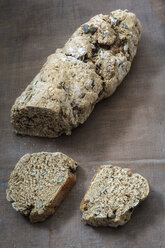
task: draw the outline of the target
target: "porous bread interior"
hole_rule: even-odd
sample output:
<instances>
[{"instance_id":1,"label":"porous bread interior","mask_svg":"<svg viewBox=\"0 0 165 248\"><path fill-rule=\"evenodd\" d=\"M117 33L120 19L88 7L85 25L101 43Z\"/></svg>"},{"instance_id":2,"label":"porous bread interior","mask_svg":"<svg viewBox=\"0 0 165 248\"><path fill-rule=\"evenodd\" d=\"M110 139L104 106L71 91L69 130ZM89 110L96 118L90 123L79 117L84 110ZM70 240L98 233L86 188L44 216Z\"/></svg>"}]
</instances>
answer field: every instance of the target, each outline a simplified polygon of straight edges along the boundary
<instances>
[{"instance_id":1,"label":"porous bread interior","mask_svg":"<svg viewBox=\"0 0 165 248\"><path fill-rule=\"evenodd\" d=\"M11 202L14 209L29 217L32 222L43 221L46 217L54 212L54 207L56 207L54 204L55 198L58 192L60 192L66 182L70 176L70 174L75 174L76 168L76 162L67 156L61 153L49 153L44 152L38 153L28 154L24 155L19 161L11 174L7 190L7 200ZM76 182L74 180L73 184Z\"/></svg>"},{"instance_id":2,"label":"porous bread interior","mask_svg":"<svg viewBox=\"0 0 165 248\"><path fill-rule=\"evenodd\" d=\"M82 220L93 226L116 226L125 224L129 220L134 209L140 202L146 198L149 193L149 186L147 180L143 177L137 173L133 174L130 169L109 165L100 166L92 181L90 186L82 201L80 208L82 212Z\"/></svg>"}]
</instances>

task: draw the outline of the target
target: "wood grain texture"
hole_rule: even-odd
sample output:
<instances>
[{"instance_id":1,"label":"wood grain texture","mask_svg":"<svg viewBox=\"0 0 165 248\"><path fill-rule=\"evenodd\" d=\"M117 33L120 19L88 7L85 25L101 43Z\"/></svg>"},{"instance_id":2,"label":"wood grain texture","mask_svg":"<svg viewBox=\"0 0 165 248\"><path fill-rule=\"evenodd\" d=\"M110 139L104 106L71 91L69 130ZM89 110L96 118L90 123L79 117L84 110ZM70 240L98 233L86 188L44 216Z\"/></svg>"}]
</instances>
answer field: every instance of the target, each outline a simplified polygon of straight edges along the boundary
<instances>
[{"instance_id":1,"label":"wood grain texture","mask_svg":"<svg viewBox=\"0 0 165 248\"><path fill-rule=\"evenodd\" d=\"M22 0L0 0L0 46L1 50L0 63L0 77L1 81L0 100L0 205L0 247L7 248L43 248L47 247L54 248L148 248L161 248L165 247L165 155L165 25L165 4L163 0L124 0L101 0ZM113 96L99 103L87 121L81 126L74 130L71 136L62 136L56 139L24 137L13 134L10 122L10 109L15 100L37 73L45 61L47 56L63 45L79 25L98 13L106 13L119 8L135 12L142 23L143 31L137 54L135 58L130 72ZM27 152L38 152L41 151L62 151L77 161L79 165L77 180L77 184L57 210L56 214L43 223L33 225L29 223L27 219L15 212L6 200L5 192L9 176L19 158ZM146 177L149 181L151 188L151 193L146 201L135 211L131 220L126 226L117 229L109 228L92 228L80 222L80 216L79 205L82 198L98 165L110 163L130 168Z\"/></svg>"}]
</instances>

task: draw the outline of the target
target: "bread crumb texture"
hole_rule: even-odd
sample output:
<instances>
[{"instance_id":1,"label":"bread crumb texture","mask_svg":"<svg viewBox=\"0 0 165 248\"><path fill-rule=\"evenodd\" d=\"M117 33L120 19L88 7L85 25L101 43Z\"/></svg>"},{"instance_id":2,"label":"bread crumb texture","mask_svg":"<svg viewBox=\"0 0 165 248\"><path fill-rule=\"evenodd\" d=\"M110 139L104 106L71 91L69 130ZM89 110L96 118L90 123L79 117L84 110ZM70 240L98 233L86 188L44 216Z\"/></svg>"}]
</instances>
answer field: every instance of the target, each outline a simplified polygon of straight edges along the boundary
<instances>
[{"instance_id":1,"label":"bread crumb texture","mask_svg":"<svg viewBox=\"0 0 165 248\"><path fill-rule=\"evenodd\" d=\"M143 177L137 173L133 174L130 169L109 165L101 165L98 169L81 203L80 208L82 215L82 220L88 224L94 226L109 226L116 227L120 225L123 225L129 221L131 217L133 211L139 204L142 201L148 196L149 192L149 186L147 180Z\"/></svg>"},{"instance_id":2,"label":"bread crumb texture","mask_svg":"<svg viewBox=\"0 0 165 248\"><path fill-rule=\"evenodd\" d=\"M100 14L93 17L87 22L79 27L73 34L62 49L57 49L55 53L49 56L46 62L39 73L20 96L16 100L11 112L11 119L15 132L20 134L36 136L57 137L64 133L70 135L72 129L83 123L88 117L94 108L95 104L101 100L112 95L118 86L129 71L131 66L132 61L136 53L138 43L141 33L141 25L135 14L131 13L126 10L116 10L107 15Z\"/></svg>"},{"instance_id":3,"label":"bread crumb texture","mask_svg":"<svg viewBox=\"0 0 165 248\"><path fill-rule=\"evenodd\" d=\"M44 221L47 217L55 212L55 208L59 205L66 195L76 182L76 169L77 165L76 162L64 154L59 152L60 153L52 153L42 152L40 153L26 154L19 160L10 176L10 178L6 192L7 194L7 200L11 203L13 208L17 211L29 217L31 223Z\"/></svg>"}]
</instances>

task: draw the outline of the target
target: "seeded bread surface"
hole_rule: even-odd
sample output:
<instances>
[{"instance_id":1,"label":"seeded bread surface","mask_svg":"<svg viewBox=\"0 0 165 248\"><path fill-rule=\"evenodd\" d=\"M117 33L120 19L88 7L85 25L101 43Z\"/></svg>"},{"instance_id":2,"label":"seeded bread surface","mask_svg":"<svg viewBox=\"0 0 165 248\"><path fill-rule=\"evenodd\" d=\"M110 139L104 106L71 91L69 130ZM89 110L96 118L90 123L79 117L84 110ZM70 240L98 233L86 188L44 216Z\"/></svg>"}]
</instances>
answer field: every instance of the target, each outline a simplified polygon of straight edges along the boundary
<instances>
[{"instance_id":1,"label":"seeded bread surface","mask_svg":"<svg viewBox=\"0 0 165 248\"><path fill-rule=\"evenodd\" d=\"M76 162L64 154L62 153L52 153L42 152L40 153L26 154L19 160L10 176L7 191L7 200L12 203L12 207L17 211L29 217L31 223L44 221L47 217L55 212L55 208L59 205L69 191L73 187L76 182Z\"/></svg>"},{"instance_id":2,"label":"seeded bread surface","mask_svg":"<svg viewBox=\"0 0 165 248\"><path fill-rule=\"evenodd\" d=\"M131 217L133 211L139 204L142 201L148 196L149 192L149 186L147 180L139 174L133 174L130 169L109 165L101 165L98 169L95 175L92 180L90 185L81 203L80 208L82 215L82 221L90 225L95 226L109 226L116 227L120 225L123 225L129 221Z\"/></svg>"},{"instance_id":3,"label":"seeded bread surface","mask_svg":"<svg viewBox=\"0 0 165 248\"><path fill-rule=\"evenodd\" d=\"M95 104L101 100L112 95L130 69L132 61L136 53L141 33L141 25L135 14L127 11L120 10L116 10L107 15L100 14L95 16L77 29L62 49L57 49L55 53L49 56L46 62L39 73L20 96L16 100L11 112L11 119L15 132L24 135L52 137L58 137L63 133L70 135L72 129L83 123L88 117L94 108Z\"/></svg>"}]
</instances>

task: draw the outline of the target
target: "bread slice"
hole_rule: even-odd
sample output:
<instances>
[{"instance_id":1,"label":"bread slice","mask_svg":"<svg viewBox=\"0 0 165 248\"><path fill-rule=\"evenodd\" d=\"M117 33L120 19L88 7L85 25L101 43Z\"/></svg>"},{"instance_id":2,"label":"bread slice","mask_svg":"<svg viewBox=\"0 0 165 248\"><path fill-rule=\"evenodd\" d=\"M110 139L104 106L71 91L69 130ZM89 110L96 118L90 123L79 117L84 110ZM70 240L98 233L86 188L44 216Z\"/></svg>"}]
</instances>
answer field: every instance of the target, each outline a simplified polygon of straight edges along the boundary
<instances>
[{"instance_id":1,"label":"bread slice","mask_svg":"<svg viewBox=\"0 0 165 248\"><path fill-rule=\"evenodd\" d=\"M55 208L59 205L69 191L73 187L76 182L76 169L77 165L76 162L64 154L59 152L55 153L42 152L40 153L26 154L19 160L10 176L10 178L6 192L7 194L7 200L12 203L12 207L17 211L29 217L29 218L32 223L44 221L47 217L55 212Z\"/></svg>"},{"instance_id":2,"label":"bread slice","mask_svg":"<svg viewBox=\"0 0 165 248\"><path fill-rule=\"evenodd\" d=\"M133 174L130 169L109 165L101 165L98 169L95 175L92 180L90 185L81 203L80 208L82 215L82 220L88 224L94 226L109 226L116 227L120 225L123 225L129 221L133 211L137 205L147 197L149 193L149 186L147 180L143 177L137 173Z\"/></svg>"},{"instance_id":3,"label":"bread slice","mask_svg":"<svg viewBox=\"0 0 165 248\"><path fill-rule=\"evenodd\" d=\"M70 38L62 49L57 49L55 53L50 55L40 71L20 96L16 100L11 110L11 122L15 132L24 135L50 137L57 137L64 133L70 135L73 128L85 122L93 110L96 103L105 98L113 94L117 87L130 70L131 64L136 53L141 34L141 26L140 22L134 13L129 12L126 10L116 10L106 15L100 14L93 17L88 21L77 29Z\"/></svg>"}]
</instances>

